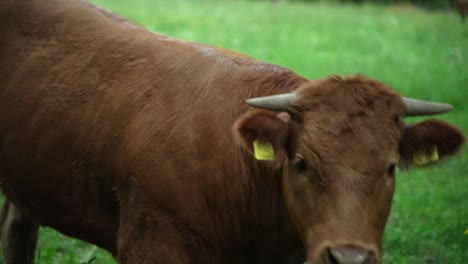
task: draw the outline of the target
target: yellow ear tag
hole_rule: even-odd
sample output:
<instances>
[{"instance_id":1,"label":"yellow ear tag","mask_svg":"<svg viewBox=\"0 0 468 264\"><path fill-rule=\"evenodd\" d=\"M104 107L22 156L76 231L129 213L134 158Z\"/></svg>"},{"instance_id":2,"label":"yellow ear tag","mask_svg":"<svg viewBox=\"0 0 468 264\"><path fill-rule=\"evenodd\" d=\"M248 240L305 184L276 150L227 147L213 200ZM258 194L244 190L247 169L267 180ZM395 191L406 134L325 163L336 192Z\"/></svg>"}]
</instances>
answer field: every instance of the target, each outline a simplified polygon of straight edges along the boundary
<instances>
[{"instance_id":1,"label":"yellow ear tag","mask_svg":"<svg viewBox=\"0 0 468 264\"><path fill-rule=\"evenodd\" d=\"M275 158L274 149L271 143L265 141L261 141L257 139L253 141L253 145L254 155L257 160L274 160Z\"/></svg>"},{"instance_id":2,"label":"yellow ear tag","mask_svg":"<svg viewBox=\"0 0 468 264\"><path fill-rule=\"evenodd\" d=\"M421 166L436 162L437 160L438 162L439 158L437 147L438 146L434 145L433 149L430 155L423 154L417 155L414 157L413 161L416 166Z\"/></svg>"}]
</instances>

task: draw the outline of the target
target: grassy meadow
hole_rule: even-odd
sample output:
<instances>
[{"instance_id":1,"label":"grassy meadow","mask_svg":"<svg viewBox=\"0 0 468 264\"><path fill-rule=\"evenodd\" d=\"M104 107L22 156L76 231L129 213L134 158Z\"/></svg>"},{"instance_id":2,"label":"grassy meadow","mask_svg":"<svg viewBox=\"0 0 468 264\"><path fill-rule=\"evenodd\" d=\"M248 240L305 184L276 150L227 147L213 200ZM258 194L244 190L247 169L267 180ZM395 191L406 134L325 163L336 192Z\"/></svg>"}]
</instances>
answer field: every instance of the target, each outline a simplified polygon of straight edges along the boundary
<instances>
[{"instance_id":1,"label":"grassy meadow","mask_svg":"<svg viewBox=\"0 0 468 264\"><path fill-rule=\"evenodd\" d=\"M163 0L91 0L96 4L112 10L132 19L151 30L181 39L210 44L243 53L264 61L288 67L309 78L316 78L331 74L362 73L390 84L403 95L418 98L443 101L453 104L456 108L453 112L436 117L452 122L468 133L468 33L468 22L463 23L456 13L447 11L431 12L407 6L341 5L292 3L267 1ZM384 237L384 262L394 264L457 264L468 263L468 151L466 146L457 157L446 161L439 166L397 173L397 189L391 214ZM42 228L37 254L37 263L53 264L83 263L89 254L96 257L93 263L104 264L115 263L114 259L107 253L77 240L68 239L49 229ZM414 122L421 119L411 118L407 122Z\"/></svg>"}]
</instances>

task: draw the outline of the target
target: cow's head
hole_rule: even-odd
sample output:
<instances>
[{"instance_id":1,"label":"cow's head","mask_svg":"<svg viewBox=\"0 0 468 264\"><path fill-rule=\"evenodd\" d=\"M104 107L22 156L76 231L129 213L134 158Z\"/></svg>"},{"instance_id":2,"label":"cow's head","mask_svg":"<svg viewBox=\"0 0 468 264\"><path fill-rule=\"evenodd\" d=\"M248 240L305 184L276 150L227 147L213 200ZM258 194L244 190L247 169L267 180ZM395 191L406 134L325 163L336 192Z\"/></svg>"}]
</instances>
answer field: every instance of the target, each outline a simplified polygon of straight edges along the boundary
<instances>
[{"instance_id":1,"label":"cow's head","mask_svg":"<svg viewBox=\"0 0 468 264\"><path fill-rule=\"evenodd\" d=\"M237 120L234 130L238 142L259 159L272 159L271 165L275 165L283 170L283 187L289 210L305 243L309 263L338 264L370 264L381 263L383 230L389 214L395 186L395 166L406 168L434 163L456 152L464 142L464 136L460 130L443 121L429 120L413 125L406 125L403 121L404 116L432 114L449 111L451 107L445 104L424 102L400 97L386 85L363 76L356 76L345 79L335 76L306 83L293 93L266 97L249 99L248 103L258 108L269 109L249 111Z\"/></svg>"}]
</instances>

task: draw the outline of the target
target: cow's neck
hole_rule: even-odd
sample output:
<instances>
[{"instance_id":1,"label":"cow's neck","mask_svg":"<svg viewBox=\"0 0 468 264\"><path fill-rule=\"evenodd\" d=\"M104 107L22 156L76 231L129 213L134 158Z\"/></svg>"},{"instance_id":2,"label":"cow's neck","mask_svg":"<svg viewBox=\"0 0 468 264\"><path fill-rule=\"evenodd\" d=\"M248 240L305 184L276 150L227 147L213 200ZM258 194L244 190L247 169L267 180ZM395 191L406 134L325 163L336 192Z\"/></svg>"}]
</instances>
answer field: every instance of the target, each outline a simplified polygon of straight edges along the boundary
<instances>
[{"instance_id":1,"label":"cow's neck","mask_svg":"<svg viewBox=\"0 0 468 264\"><path fill-rule=\"evenodd\" d=\"M253 183L248 186L247 198L248 212L247 216L250 230L246 230L245 234L250 234L248 238L244 238L244 241L250 241L249 248L254 248L258 255L257 257L260 264L266 262L272 258L288 258L302 248L302 243L286 206L282 191L282 178L281 168L277 169L272 166L263 162L254 160L251 156L245 156L244 159ZM282 248L281 252L275 252L275 248Z\"/></svg>"},{"instance_id":2,"label":"cow's neck","mask_svg":"<svg viewBox=\"0 0 468 264\"><path fill-rule=\"evenodd\" d=\"M266 252L265 258L271 257L280 258L280 254L274 256L274 248L282 248L282 253L289 255L297 255L298 249L302 254L302 242L297 231L287 208L285 200L283 196L282 175L282 169L273 167L269 162L259 161L255 160L252 155L244 153L243 162L252 181L247 192L249 204L248 216L250 216L250 227L253 229L246 232L253 236L249 240L253 241L257 238L262 237L263 241L257 240L261 244L261 248L256 248L257 252ZM277 68L267 74L263 74L256 87L251 87L250 92L250 97L256 97L280 93L284 93L293 91L303 83L308 80L286 69ZM259 256L259 262L267 261Z\"/></svg>"}]
</instances>

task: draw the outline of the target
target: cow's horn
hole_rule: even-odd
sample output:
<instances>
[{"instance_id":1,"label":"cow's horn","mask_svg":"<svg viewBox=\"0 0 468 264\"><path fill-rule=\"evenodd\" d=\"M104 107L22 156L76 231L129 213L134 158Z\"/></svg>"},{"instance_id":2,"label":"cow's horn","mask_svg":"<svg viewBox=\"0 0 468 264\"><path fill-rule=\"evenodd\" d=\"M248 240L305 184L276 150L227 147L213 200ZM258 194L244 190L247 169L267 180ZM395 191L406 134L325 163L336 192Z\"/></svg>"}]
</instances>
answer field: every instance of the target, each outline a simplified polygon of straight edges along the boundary
<instances>
[{"instance_id":1,"label":"cow's horn","mask_svg":"<svg viewBox=\"0 0 468 264\"><path fill-rule=\"evenodd\" d=\"M453 109L453 106L448 104L443 103L433 102L426 101L402 97L403 101L405 104L407 108L407 112L406 116L416 116L436 114L447 112Z\"/></svg>"},{"instance_id":2,"label":"cow's horn","mask_svg":"<svg viewBox=\"0 0 468 264\"><path fill-rule=\"evenodd\" d=\"M247 99L246 102L250 105L254 107L270 110L279 111L290 111L291 109L289 106L290 103L295 101L297 100L297 96L293 93L288 93L284 94L280 94L268 96L252 98Z\"/></svg>"}]
</instances>

